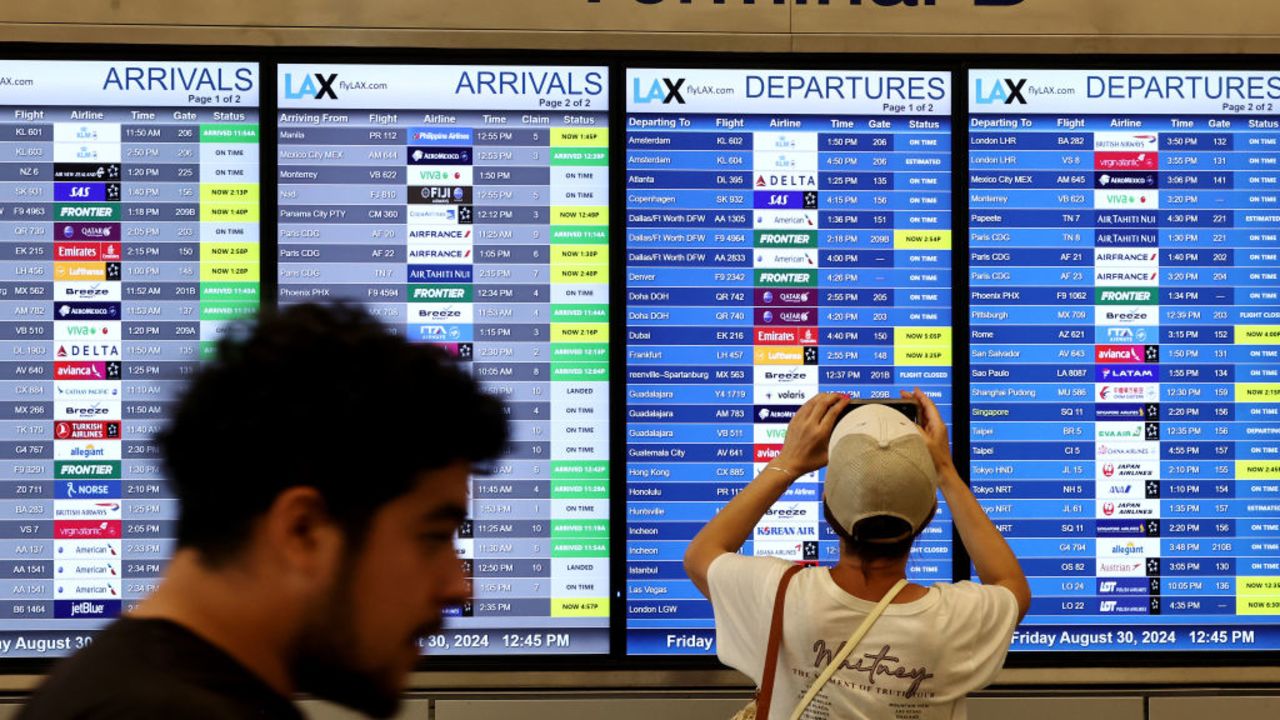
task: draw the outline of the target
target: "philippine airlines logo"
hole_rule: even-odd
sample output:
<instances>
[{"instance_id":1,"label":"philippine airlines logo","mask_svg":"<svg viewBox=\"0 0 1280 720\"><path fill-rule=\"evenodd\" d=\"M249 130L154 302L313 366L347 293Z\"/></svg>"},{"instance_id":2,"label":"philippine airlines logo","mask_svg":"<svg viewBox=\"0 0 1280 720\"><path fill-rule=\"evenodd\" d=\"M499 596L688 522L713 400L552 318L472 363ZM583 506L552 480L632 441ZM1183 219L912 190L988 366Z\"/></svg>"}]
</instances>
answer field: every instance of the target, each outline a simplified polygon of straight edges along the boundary
<instances>
[{"instance_id":1,"label":"philippine airlines logo","mask_svg":"<svg viewBox=\"0 0 1280 720\"><path fill-rule=\"evenodd\" d=\"M332 87L338 76L336 73L326 76L320 73L315 73L308 75L304 75L295 87L295 76L291 73L285 73L285 98L290 99L298 99L309 98L318 100L325 98L336 100L337 96Z\"/></svg>"}]
</instances>

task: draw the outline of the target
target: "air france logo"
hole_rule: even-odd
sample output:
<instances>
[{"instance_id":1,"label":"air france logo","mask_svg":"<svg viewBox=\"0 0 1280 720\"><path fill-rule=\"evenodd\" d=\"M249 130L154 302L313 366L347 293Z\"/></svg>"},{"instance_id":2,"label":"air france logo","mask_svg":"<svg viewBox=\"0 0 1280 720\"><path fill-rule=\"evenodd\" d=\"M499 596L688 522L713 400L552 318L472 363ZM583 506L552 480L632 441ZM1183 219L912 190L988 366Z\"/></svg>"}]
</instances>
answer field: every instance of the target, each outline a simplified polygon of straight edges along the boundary
<instances>
[{"instance_id":1,"label":"air france logo","mask_svg":"<svg viewBox=\"0 0 1280 720\"><path fill-rule=\"evenodd\" d=\"M681 105L686 103L681 90L687 79L681 78L674 80L668 78L654 79L647 92L642 89L642 82L639 77L633 80L633 92L635 103L646 104L659 101L663 104L670 104L674 102Z\"/></svg>"},{"instance_id":2,"label":"air france logo","mask_svg":"<svg viewBox=\"0 0 1280 720\"><path fill-rule=\"evenodd\" d=\"M310 98L318 100L327 97L336 101L337 96L332 87L337 77L336 72L327 76L320 73L316 73L304 76L300 85L295 88L293 74L285 73L285 98L290 99L297 99Z\"/></svg>"},{"instance_id":3,"label":"air france logo","mask_svg":"<svg viewBox=\"0 0 1280 720\"><path fill-rule=\"evenodd\" d=\"M975 89L974 94L978 104L989 105L1001 102L1007 105L1016 103L1024 105L1028 103L1022 93L1027 81L1026 79L1015 80L1006 78L992 84L989 88L985 86L982 79L975 79Z\"/></svg>"}]
</instances>

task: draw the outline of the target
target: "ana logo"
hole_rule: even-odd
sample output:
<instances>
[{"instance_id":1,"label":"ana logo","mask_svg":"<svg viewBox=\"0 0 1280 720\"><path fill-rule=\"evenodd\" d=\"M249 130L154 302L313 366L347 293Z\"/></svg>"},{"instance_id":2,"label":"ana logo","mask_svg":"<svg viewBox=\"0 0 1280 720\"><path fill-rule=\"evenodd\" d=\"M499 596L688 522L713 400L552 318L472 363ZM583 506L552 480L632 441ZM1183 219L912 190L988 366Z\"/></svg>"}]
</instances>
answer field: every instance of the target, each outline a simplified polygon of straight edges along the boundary
<instances>
[{"instance_id":1,"label":"ana logo","mask_svg":"<svg viewBox=\"0 0 1280 720\"><path fill-rule=\"evenodd\" d=\"M1133 486L1131 485L1113 485L1109 487L1109 492L1113 494L1128 494Z\"/></svg>"},{"instance_id":2,"label":"ana logo","mask_svg":"<svg viewBox=\"0 0 1280 720\"><path fill-rule=\"evenodd\" d=\"M1002 101L1005 105L1017 103L1025 105L1027 102L1022 92L1027 80L1023 79L1015 80L1007 78L993 83L989 89L985 88L983 79L975 79L975 90L974 94L979 104L986 105L995 104Z\"/></svg>"},{"instance_id":3,"label":"ana logo","mask_svg":"<svg viewBox=\"0 0 1280 720\"><path fill-rule=\"evenodd\" d=\"M319 73L304 76L300 85L294 87L294 76L290 73L285 73L285 98L290 99L310 98L318 100L327 97L336 101L337 96L332 87L337 77L336 73L325 76Z\"/></svg>"},{"instance_id":4,"label":"ana logo","mask_svg":"<svg viewBox=\"0 0 1280 720\"><path fill-rule=\"evenodd\" d=\"M681 78L674 80L667 78L653 80L647 92L642 90L642 82L639 77L633 80L633 98L637 103L644 104L660 101L664 104L670 104L674 102L681 105L687 103L680 91L687 79Z\"/></svg>"}]
</instances>

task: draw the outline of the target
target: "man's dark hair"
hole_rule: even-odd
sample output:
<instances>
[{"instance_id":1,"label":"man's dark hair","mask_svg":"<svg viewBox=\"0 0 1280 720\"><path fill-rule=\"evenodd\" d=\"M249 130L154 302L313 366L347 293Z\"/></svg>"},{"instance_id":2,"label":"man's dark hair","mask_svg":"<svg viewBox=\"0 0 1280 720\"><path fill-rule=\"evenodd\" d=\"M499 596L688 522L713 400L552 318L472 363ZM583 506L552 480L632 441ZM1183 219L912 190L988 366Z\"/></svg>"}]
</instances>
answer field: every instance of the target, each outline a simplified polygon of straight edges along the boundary
<instances>
[{"instance_id":1,"label":"man's dark hair","mask_svg":"<svg viewBox=\"0 0 1280 720\"><path fill-rule=\"evenodd\" d=\"M200 551L205 562L214 565L227 561L243 548L255 519L266 512L279 494L292 486L310 486L321 492L328 514L345 529L349 542L358 545L378 508L413 489L418 474L462 460L480 462L496 459L506 447L508 432L503 404L486 393L438 347L412 344L394 334L363 310L349 305L325 306L308 304L262 315L253 325L236 325L218 344L217 358L198 373L179 402L168 426L158 437L171 484L181 504L176 544Z\"/></svg>"},{"instance_id":2,"label":"man's dark hair","mask_svg":"<svg viewBox=\"0 0 1280 720\"><path fill-rule=\"evenodd\" d=\"M866 562L885 559L897 560L908 555L916 539L930 523L937 511L936 504L928 517L918 530L914 530L908 522L896 517L883 515L868 517L856 523L851 532L847 531L836 521L824 499L823 504L824 518L833 531L844 543L846 551Z\"/></svg>"}]
</instances>

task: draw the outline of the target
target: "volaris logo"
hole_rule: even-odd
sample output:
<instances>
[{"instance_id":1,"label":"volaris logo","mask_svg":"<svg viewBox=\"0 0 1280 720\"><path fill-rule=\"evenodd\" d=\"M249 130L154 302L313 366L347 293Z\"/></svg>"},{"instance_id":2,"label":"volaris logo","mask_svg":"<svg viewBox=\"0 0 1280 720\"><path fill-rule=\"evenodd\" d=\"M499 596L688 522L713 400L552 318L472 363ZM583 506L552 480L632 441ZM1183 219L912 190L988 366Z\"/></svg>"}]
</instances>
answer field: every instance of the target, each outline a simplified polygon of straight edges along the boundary
<instances>
[{"instance_id":1,"label":"volaris logo","mask_svg":"<svg viewBox=\"0 0 1280 720\"><path fill-rule=\"evenodd\" d=\"M338 76L334 73L327 76L320 73L315 73L303 76L300 84L295 87L295 77L290 73L286 73L284 78L285 84L285 98L290 99L310 98L319 100L325 97L336 100L337 96L332 87Z\"/></svg>"}]
</instances>

